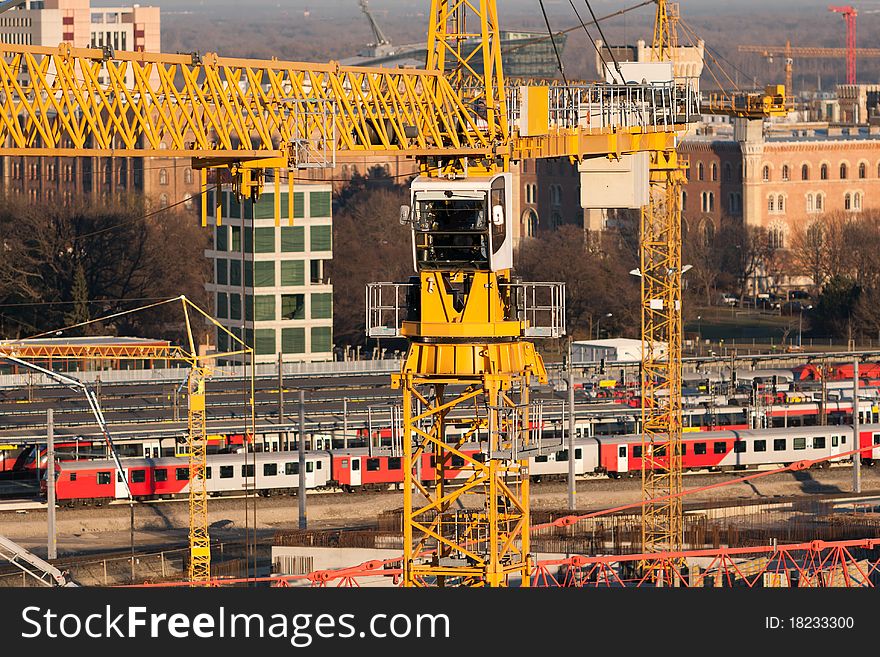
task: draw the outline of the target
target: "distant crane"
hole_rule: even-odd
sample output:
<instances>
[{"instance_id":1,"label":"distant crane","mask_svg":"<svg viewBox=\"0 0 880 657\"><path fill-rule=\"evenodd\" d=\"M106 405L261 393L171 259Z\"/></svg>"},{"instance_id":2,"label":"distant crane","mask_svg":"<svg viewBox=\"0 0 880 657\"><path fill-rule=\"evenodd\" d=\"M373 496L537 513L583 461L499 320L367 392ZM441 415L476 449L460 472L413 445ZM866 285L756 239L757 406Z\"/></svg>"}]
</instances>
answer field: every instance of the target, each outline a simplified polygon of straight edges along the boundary
<instances>
[{"instance_id":1,"label":"distant crane","mask_svg":"<svg viewBox=\"0 0 880 657\"><path fill-rule=\"evenodd\" d=\"M850 6L829 6L828 10L835 13L839 13L843 15L846 25L846 50L847 72L847 84L856 84L856 21L858 13L854 7Z\"/></svg>"},{"instance_id":2,"label":"distant crane","mask_svg":"<svg viewBox=\"0 0 880 657\"><path fill-rule=\"evenodd\" d=\"M376 47L391 45L391 41L385 36L381 28L369 10L367 0L359 0L359 4L363 12L368 20L375 39L375 43L369 45Z\"/></svg>"},{"instance_id":3,"label":"distant crane","mask_svg":"<svg viewBox=\"0 0 880 657\"><path fill-rule=\"evenodd\" d=\"M18 6L24 4L27 0L6 0L1 2L0 3L0 14L1 14Z\"/></svg>"}]
</instances>

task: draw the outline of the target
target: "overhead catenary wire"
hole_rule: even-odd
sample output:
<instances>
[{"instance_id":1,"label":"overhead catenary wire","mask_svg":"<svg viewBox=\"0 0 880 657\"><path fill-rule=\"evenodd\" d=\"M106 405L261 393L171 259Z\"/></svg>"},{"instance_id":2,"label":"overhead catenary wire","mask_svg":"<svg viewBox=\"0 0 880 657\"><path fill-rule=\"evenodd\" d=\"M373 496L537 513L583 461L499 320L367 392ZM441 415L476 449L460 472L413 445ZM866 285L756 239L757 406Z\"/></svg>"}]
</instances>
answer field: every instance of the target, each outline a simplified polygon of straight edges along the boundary
<instances>
[{"instance_id":1,"label":"overhead catenary wire","mask_svg":"<svg viewBox=\"0 0 880 657\"><path fill-rule=\"evenodd\" d=\"M575 5L573 0L569 0L569 3L578 19L585 33L588 40L591 44L596 52L603 66L603 70L608 70L608 64L600 49L589 32Z\"/></svg>"}]
</instances>

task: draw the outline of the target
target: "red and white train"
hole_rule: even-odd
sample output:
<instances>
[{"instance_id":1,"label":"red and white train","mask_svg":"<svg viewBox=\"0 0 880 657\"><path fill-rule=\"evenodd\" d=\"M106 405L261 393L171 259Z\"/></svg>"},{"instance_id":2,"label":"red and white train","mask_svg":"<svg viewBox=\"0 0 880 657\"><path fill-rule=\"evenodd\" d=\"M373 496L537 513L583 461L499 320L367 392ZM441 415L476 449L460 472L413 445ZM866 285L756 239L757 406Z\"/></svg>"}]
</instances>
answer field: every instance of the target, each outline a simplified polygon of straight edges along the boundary
<instances>
[{"instance_id":1,"label":"red and white train","mask_svg":"<svg viewBox=\"0 0 880 657\"><path fill-rule=\"evenodd\" d=\"M852 426L833 426L689 433L682 436L682 465L685 470L745 470L809 460L826 459L818 467L852 459L851 451L855 449ZM208 456L206 486L211 495L234 494L247 488L265 495L297 492L299 484L298 453L287 451L244 454L217 454ZM385 488L403 482L402 457L388 453L372 454L365 449L306 452L306 489L340 489L350 491ZM574 458L576 475L606 475L613 478L639 476L642 466L641 435L576 437ZM113 460L59 462L57 467L56 498L62 502L111 500L127 498L122 472L117 471ZM166 457L155 459L141 458L123 459L122 464L133 494L137 499L150 499L183 495L189 492L189 471L187 458ZM566 476L568 472L568 449L559 449L531 457L530 476L535 480ZM444 470L446 480L467 479L472 469L464 456L480 462L484 459L481 444L468 443L460 450L464 457L454 455ZM872 466L880 457L880 424L862 426L859 433L862 463ZM416 470L425 484L435 481L436 465L433 455L423 453L420 466Z\"/></svg>"}]
</instances>

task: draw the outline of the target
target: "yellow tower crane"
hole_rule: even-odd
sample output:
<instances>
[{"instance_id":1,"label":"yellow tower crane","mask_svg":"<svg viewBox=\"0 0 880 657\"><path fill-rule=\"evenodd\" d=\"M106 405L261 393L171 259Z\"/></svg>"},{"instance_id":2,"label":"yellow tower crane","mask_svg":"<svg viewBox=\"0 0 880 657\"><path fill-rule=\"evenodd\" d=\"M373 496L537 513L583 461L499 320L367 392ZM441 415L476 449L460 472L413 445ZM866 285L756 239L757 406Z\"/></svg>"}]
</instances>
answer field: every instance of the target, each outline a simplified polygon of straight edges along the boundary
<instances>
[{"instance_id":1,"label":"yellow tower crane","mask_svg":"<svg viewBox=\"0 0 880 657\"><path fill-rule=\"evenodd\" d=\"M404 401L406 584L499 586L513 577L527 586L530 573L527 456L540 446L529 403L529 384L545 378L543 362L528 338L560 336L564 330L564 301L560 284L523 284L512 276L512 162L527 158L593 158L648 152L658 161L674 161L675 134L696 117L697 98L673 85L572 85L505 87L496 1L432 0L426 70L372 69L337 65L222 58L214 54L169 55L72 48L68 43L55 48L0 44L0 155L191 157L207 190L207 168L229 168L236 193L245 198L260 194L266 168L288 169L292 180L298 168L329 167L345 155L392 154L418 158L421 174L413 184L411 205L400 218L412 228L417 276L411 284L394 286L394 301L382 300L383 285L370 287L367 328L371 334L409 336L412 345L395 384L402 389ZM482 455L470 458L446 433L448 411L455 407L471 409L471 437L484 445ZM204 425L199 403L202 376L191 377L191 454L197 451ZM190 523L194 557L203 543L204 496L196 498ZM443 474L453 468L466 474L459 487L450 489ZM382 313L404 311L404 321L387 322ZM203 568L192 579L206 577Z\"/></svg>"}]
</instances>

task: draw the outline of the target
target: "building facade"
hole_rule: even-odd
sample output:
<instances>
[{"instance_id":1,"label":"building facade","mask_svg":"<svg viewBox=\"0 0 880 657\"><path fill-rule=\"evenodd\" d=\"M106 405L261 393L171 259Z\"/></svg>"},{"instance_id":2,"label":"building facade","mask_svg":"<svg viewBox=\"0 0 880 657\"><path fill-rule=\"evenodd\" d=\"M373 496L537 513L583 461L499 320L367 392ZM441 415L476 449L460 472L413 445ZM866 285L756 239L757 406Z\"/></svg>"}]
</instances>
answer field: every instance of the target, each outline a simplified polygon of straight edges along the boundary
<instances>
[{"instance_id":1,"label":"building facade","mask_svg":"<svg viewBox=\"0 0 880 657\"><path fill-rule=\"evenodd\" d=\"M228 188L220 192L220 222L216 212L217 200L214 189L207 192L208 220L214 231L213 247L204 254L212 262L214 277L205 287L215 300L215 316L220 324L255 349L256 363L277 362L279 352L285 362L308 362L332 360L332 285L326 272L332 253L331 184L296 184L292 196L287 184L280 185L277 210L274 182L269 182L256 204L248 200L240 204ZM217 330L215 344L219 353L237 349L225 331ZM293 226L289 222L291 208L293 212Z\"/></svg>"}]
</instances>

